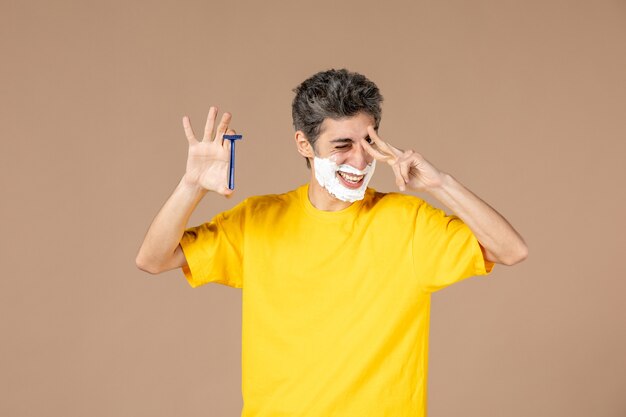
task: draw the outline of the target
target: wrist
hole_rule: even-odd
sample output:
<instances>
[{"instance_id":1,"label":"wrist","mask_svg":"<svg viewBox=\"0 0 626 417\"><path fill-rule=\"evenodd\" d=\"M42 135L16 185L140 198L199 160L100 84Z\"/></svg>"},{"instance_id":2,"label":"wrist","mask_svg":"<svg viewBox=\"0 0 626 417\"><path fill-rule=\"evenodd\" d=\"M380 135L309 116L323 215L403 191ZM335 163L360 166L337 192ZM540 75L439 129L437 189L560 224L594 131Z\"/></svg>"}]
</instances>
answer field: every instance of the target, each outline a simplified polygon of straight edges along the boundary
<instances>
[{"instance_id":1,"label":"wrist","mask_svg":"<svg viewBox=\"0 0 626 417\"><path fill-rule=\"evenodd\" d=\"M440 180L435 184L426 188L426 192L436 197L441 194L447 192L452 186L455 180L451 175L445 172L440 172Z\"/></svg>"},{"instance_id":2,"label":"wrist","mask_svg":"<svg viewBox=\"0 0 626 417\"><path fill-rule=\"evenodd\" d=\"M190 193L201 197L208 193L208 190L200 185L198 181L187 174L185 174L179 183L179 188Z\"/></svg>"}]
</instances>

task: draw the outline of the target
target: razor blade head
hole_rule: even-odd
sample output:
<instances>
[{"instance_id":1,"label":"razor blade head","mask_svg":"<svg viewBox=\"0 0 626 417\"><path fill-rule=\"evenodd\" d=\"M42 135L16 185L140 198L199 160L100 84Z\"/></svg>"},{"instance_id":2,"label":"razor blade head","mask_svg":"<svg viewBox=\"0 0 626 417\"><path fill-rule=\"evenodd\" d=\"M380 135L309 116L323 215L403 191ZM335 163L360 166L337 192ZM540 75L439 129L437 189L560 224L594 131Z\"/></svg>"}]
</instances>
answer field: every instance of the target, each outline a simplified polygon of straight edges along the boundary
<instances>
[{"instance_id":1,"label":"razor blade head","mask_svg":"<svg viewBox=\"0 0 626 417\"><path fill-rule=\"evenodd\" d=\"M242 139L242 135L223 135L223 138L229 140L238 140Z\"/></svg>"}]
</instances>

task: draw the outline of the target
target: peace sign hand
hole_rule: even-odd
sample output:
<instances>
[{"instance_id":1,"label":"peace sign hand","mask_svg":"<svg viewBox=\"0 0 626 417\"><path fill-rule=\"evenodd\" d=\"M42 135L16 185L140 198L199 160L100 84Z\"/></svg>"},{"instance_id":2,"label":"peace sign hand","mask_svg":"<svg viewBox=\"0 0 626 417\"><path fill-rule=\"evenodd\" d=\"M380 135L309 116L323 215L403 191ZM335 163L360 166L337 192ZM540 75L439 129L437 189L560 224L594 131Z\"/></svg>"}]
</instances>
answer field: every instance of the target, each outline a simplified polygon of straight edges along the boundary
<instances>
[{"instance_id":1,"label":"peace sign hand","mask_svg":"<svg viewBox=\"0 0 626 417\"><path fill-rule=\"evenodd\" d=\"M189 119L186 115L183 119L184 130L189 144L188 156L185 177L189 183L200 186L209 191L213 191L228 197L234 192L228 188L228 176L230 164L230 155L231 141L223 139L224 134L235 134L234 129L227 129L232 117L230 113L224 112L213 139L215 121L218 111L217 107L212 106L209 111L202 141L197 140L192 129Z\"/></svg>"},{"instance_id":2,"label":"peace sign hand","mask_svg":"<svg viewBox=\"0 0 626 417\"><path fill-rule=\"evenodd\" d=\"M444 178L442 173L425 159L422 155L412 150L403 151L383 141L377 134L373 126L369 125L367 129L370 137L374 146L373 146L364 139L361 139L361 144L368 153L377 160L387 162L393 169L396 179L396 183L401 191L405 191L407 187L412 190L428 192L442 185Z\"/></svg>"}]
</instances>

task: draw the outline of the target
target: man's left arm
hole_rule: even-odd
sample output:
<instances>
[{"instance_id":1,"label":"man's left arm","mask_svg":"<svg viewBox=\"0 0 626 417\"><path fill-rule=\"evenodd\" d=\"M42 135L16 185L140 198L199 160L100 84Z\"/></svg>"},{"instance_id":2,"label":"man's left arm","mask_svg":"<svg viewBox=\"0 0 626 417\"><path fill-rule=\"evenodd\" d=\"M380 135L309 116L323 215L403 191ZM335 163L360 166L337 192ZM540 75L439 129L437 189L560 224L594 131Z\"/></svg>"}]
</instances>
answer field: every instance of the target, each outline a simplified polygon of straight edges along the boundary
<instances>
[{"instance_id":1,"label":"man's left arm","mask_svg":"<svg viewBox=\"0 0 626 417\"><path fill-rule=\"evenodd\" d=\"M373 144L368 143L365 139L361 139L360 143L366 151L378 160L387 162L393 169L396 179L396 183L402 192L408 189L426 192L430 194L450 209L470 228L480 244L484 257L488 261L506 265L513 265L527 258L528 248L521 236L502 215L464 186L451 175L440 171L431 164L420 154L411 150L403 151L382 140L372 126L368 126L368 132Z\"/></svg>"},{"instance_id":2,"label":"man's left arm","mask_svg":"<svg viewBox=\"0 0 626 417\"><path fill-rule=\"evenodd\" d=\"M472 231L478 240L486 260L506 265L513 265L526 259L528 252L528 248L521 236L502 215L455 179L452 175L445 173L440 173L442 180L440 185L426 190L433 196L456 214Z\"/></svg>"}]
</instances>

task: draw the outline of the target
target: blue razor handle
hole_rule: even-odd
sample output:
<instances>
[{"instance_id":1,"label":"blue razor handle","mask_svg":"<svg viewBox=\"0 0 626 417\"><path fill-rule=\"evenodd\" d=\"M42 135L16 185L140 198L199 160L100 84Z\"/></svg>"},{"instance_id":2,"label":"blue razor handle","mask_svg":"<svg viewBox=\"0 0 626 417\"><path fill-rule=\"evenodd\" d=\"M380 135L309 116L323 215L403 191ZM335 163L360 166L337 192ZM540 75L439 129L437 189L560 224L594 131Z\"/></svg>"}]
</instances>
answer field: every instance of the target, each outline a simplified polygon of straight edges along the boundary
<instances>
[{"instance_id":1,"label":"blue razor handle","mask_svg":"<svg viewBox=\"0 0 626 417\"><path fill-rule=\"evenodd\" d=\"M223 139L231 141L230 164L229 174L229 178L228 182L229 182L228 188L232 190L234 189L234 180L235 158L235 141L242 139L242 135L223 135Z\"/></svg>"}]
</instances>

